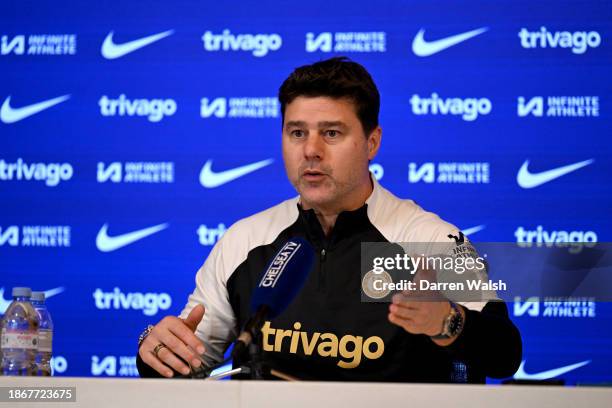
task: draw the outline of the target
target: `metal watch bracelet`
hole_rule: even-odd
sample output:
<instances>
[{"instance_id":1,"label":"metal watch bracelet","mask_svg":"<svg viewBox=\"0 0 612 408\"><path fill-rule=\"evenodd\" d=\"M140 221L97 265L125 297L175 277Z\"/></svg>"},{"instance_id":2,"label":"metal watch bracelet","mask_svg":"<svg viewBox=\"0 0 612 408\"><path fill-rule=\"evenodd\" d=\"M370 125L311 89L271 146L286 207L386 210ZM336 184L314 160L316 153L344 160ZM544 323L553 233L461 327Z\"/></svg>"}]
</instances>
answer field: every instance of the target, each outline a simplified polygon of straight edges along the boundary
<instances>
[{"instance_id":1,"label":"metal watch bracelet","mask_svg":"<svg viewBox=\"0 0 612 408\"><path fill-rule=\"evenodd\" d=\"M138 339L138 348L140 348L141 344L150 333L153 330L154 326L152 325L148 325L140 335Z\"/></svg>"}]
</instances>

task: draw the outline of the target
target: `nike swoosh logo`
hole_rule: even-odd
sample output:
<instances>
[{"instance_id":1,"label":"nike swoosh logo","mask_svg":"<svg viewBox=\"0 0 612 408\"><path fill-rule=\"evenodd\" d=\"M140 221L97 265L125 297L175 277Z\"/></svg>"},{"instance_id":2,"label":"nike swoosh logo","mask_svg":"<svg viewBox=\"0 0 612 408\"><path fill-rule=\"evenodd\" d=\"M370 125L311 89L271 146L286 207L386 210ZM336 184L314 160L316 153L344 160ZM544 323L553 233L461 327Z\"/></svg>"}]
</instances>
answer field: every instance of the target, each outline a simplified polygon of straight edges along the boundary
<instances>
[{"instance_id":1,"label":"nike swoosh logo","mask_svg":"<svg viewBox=\"0 0 612 408\"><path fill-rule=\"evenodd\" d=\"M517 182L519 186L525 189L534 188L577 170L594 162L594 159L591 159L538 173L530 173L528 169L529 160L525 161L517 173Z\"/></svg>"},{"instance_id":2,"label":"nike swoosh logo","mask_svg":"<svg viewBox=\"0 0 612 408\"><path fill-rule=\"evenodd\" d=\"M6 300L4 297L4 287L0 288L0 314L4 314L7 309L12 301L13 300ZM44 291L45 295L45 299L47 299L58 294L62 293L65 289L64 287L58 287L48 290Z\"/></svg>"},{"instance_id":3,"label":"nike swoosh logo","mask_svg":"<svg viewBox=\"0 0 612 408\"><path fill-rule=\"evenodd\" d=\"M481 34L487 31L489 27L484 27L470 31L434 41L429 42L424 39L425 30L421 29L414 38L412 45L412 49L415 55L422 57L430 56Z\"/></svg>"},{"instance_id":4,"label":"nike swoosh logo","mask_svg":"<svg viewBox=\"0 0 612 408\"><path fill-rule=\"evenodd\" d=\"M211 168L212 166L212 160L208 160L204 165L200 173L200 182L203 187L208 188L214 188L230 182L264 167L270 165L273 161L273 159L269 159L220 172L213 172Z\"/></svg>"},{"instance_id":5,"label":"nike swoosh logo","mask_svg":"<svg viewBox=\"0 0 612 408\"><path fill-rule=\"evenodd\" d=\"M8 308L11 302L11 300L6 300L4 297L4 287L3 287L1 288L0 289L0 314L4 314L5 312Z\"/></svg>"},{"instance_id":6,"label":"nike swoosh logo","mask_svg":"<svg viewBox=\"0 0 612 408\"><path fill-rule=\"evenodd\" d=\"M550 379L561 375L581 367L591 362L591 360L588 360L570 365L557 368L537 373L530 374L525 372L524 367L526 360L523 360L514 376L514 379L537 380L541 380Z\"/></svg>"},{"instance_id":7,"label":"nike swoosh logo","mask_svg":"<svg viewBox=\"0 0 612 408\"><path fill-rule=\"evenodd\" d=\"M487 226L483 224L477 226L461 230L465 236L470 236L468 235L474 234L482 230Z\"/></svg>"},{"instance_id":8,"label":"nike swoosh logo","mask_svg":"<svg viewBox=\"0 0 612 408\"><path fill-rule=\"evenodd\" d=\"M145 37L121 44L114 44L113 39L114 31L111 31L106 37L101 48L101 53L104 58L109 59L116 59L128 54L153 43L173 34L175 30L167 30L167 31Z\"/></svg>"},{"instance_id":9,"label":"nike swoosh logo","mask_svg":"<svg viewBox=\"0 0 612 408\"><path fill-rule=\"evenodd\" d=\"M108 231L108 224L104 224L103 226L97 234L96 243L97 248L102 252L110 252L119 249L158 232L169 227L168 222L150 227L124 234L112 237L108 236L107 229Z\"/></svg>"},{"instance_id":10,"label":"nike swoosh logo","mask_svg":"<svg viewBox=\"0 0 612 408\"><path fill-rule=\"evenodd\" d=\"M15 123L49 108L65 101L69 99L71 95L69 94L19 108L14 108L10 106L11 96L8 96L0 109L0 119L3 123L8 124Z\"/></svg>"}]
</instances>

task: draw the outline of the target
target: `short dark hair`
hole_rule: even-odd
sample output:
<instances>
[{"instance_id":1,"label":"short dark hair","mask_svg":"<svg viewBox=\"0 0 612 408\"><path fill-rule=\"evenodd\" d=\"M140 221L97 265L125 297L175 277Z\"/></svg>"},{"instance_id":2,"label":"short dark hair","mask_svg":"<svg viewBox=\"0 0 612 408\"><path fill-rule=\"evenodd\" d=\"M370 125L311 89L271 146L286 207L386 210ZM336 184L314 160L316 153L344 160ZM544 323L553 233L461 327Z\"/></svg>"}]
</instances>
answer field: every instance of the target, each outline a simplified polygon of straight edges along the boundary
<instances>
[{"instance_id":1,"label":"short dark hair","mask_svg":"<svg viewBox=\"0 0 612 408\"><path fill-rule=\"evenodd\" d=\"M326 96L336 99L347 98L354 103L357 116L367 138L378 125L378 119L380 107L380 97L379 92L371 76L363 66L345 57L336 57L296 68L280 87L278 96L281 107L283 122L286 106L299 96L312 97Z\"/></svg>"}]
</instances>

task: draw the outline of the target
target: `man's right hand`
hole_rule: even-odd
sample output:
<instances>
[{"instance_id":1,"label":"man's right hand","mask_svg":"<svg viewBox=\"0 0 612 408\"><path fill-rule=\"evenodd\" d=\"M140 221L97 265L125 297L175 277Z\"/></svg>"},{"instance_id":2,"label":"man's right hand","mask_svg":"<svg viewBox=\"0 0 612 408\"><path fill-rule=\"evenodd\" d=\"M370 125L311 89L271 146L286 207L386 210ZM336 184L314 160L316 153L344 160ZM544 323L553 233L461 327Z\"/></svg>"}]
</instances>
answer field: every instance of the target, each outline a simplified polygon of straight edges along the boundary
<instances>
[{"instance_id":1,"label":"man's right hand","mask_svg":"<svg viewBox=\"0 0 612 408\"><path fill-rule=\"evenodd\" d=\"M187 375L191 370L181 359L195 367L201 366L201 361L196 352L201 355L206 351L202 341L193 333L205 314L204 305L196 305L191 311L185 320L174 316L166 316L154 327L139 347L139 355L143 361L162 375L169 378L173 376L171 368L180 373ZM167 347L160 348L156 356L153 349L161 343Z\"/></svg>"}]
</instances>

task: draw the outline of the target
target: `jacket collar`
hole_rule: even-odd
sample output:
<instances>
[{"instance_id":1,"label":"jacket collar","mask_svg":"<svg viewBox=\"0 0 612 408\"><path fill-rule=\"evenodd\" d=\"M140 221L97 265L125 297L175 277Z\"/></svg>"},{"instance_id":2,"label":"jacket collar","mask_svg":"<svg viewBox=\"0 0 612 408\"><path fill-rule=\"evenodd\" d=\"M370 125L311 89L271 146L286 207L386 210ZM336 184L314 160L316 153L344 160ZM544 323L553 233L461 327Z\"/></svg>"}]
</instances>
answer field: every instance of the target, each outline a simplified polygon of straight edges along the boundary
<instances>
[{"instance_id":1,"label":"jacket collar","mask_svg":"<svg viewBox=\"0 0 612 408\"><path fill-rule=\"evenodd\" d=\"M313 209L305 210L303 209L299 200L297 204L302 224L305 229L309 239L318 245L325 247L332 246L340 240L356 234L364 230L368 229L371 224L368 215L368 207L375 206L382 188L375 178L370 174L373 185L373 190L362 206L352 211L342 211L338 216L335 224L329 236L325 236L319 221Z\"/></svg>"}]
</instances>

